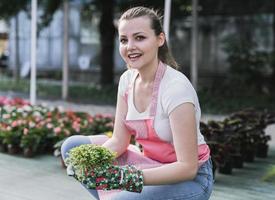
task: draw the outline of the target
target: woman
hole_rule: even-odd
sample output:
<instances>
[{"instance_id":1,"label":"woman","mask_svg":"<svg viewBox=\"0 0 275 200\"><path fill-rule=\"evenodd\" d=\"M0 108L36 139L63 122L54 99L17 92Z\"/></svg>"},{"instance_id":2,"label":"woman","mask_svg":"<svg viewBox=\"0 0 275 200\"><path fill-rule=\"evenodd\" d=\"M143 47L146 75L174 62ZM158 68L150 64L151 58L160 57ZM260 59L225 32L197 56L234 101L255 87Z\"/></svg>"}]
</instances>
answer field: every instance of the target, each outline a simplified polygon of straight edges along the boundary
<instances>
[{"instance_id":1,"label":"woman","mask_svg":"<svg viewBox=\"0 0 275 200\"><path fill-rule=\"evenodd\" d=\"M180 72L174 69L177 65L168 48L159 15L153 10L143 7L135 7L126 11L119 20L118 28L120 44L120 54L128 66L128 70L122 74L119 83L114 129L112 138L108 139L101 136L73 136L66 140L62 147L63 159L70 149L81 144L91 143L100 144L117 153L118 164L109 169L111 176L100 177L100 175L95 175L105 182L97 182L97 188L100 199L162 199L197 199L202 200L209 199L213 186L212 167L210 159L210 151L200 131L199 126L201 112L196 92L187 78ZM134 135L137 141L142 147L143 153L137 152L131 145L129 146L131 135ZM107 192L101 190L120 189L120 192L115 191ZM95 196L95 190L89 190ZM89 179L87 185L94 181Z\"/></svg>"}]
</instances>

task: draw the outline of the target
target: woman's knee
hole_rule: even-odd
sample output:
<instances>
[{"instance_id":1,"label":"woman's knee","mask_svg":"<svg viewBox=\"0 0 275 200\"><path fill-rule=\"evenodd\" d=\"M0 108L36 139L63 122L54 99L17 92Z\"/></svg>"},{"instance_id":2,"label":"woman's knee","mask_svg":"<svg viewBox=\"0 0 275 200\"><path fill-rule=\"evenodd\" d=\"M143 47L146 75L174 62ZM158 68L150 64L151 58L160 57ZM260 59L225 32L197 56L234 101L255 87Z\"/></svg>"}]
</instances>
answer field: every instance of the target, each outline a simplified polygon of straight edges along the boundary
<instances>
[{"instance_id":1,"label":"woman's knee","mask_svg":"<svg viewBox=\"0 0 275 200\"><path fill-rule=\"evenodd\" d=\"M75 147L79 146L83 144L89 144L91 143L89 138L88 136L78 135L74 135L69 137L68 137L63 143L61 147L61 154L63 159L65 159L68 155L66 154L70 151L69 150Z\"/></svg>"}]
</instances>

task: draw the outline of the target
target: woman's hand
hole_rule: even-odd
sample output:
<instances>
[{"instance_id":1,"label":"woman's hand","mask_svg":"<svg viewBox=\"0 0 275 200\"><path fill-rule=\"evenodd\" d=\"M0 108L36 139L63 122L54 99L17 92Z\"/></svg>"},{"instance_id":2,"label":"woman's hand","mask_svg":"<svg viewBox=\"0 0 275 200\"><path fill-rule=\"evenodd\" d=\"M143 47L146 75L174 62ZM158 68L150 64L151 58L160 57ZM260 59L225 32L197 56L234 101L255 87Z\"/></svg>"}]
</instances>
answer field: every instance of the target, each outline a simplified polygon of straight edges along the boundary
<instances>
[{"instance_id":1,"label":"woman's hand","mask_svg":"<svg viewBox=\"0 0 275 200\"><path fill-rule=\"evenodd\" d=\"M122 166L112 165L106 165L92 170L86 173L86 178L81 182L85 185L90 189L103 190L116 190L114 189L126 190L130 192L135 192L139 193L142 191L143 185L143 175L142 171L137 169L135 166L131 165Z\"/></svg>"}]
</instances>

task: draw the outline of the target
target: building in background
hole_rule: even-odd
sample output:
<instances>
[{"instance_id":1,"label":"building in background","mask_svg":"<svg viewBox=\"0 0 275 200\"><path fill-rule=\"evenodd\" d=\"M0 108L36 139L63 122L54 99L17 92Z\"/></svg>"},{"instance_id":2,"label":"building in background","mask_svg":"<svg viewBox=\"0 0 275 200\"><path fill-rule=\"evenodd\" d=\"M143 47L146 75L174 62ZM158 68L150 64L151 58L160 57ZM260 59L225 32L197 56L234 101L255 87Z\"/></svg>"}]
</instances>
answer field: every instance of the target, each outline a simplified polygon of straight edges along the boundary
<instances>
[{"instance_id":1,"label":"building in background","mask_svg":"<svg viewBox=\"0 0 275 200\"><path fill-rule=\"evenodd\" d=\"M69 12L69 65L71 70L82 71L86 72L99 70L99 62L100 44L98 28L100 13L94 11L91 19L81 17L81 6L77 4L71 4ZM52 21L49 26L42 29L38 34L37 49L37 68L38 72L57 71L62 71L63 41L63 11L60 9L55 12ZM30 46L31 40L30 36L31 27L31 23L30 19L25 11L21 11L16 19L16 16L10 20L9 42L9 46L8 48L10 53L9 60L9 68L14 68L16 61L16 53L15 48L16 38L18 38L19 60L20 68L24 75L26 75L30 68ZM117 46L115 56L115 61L116 71L124 70L125 66L119 55L118 48ZM18 37L16 37L16 21L18 18Z\"/></svg>"}]
</instances>

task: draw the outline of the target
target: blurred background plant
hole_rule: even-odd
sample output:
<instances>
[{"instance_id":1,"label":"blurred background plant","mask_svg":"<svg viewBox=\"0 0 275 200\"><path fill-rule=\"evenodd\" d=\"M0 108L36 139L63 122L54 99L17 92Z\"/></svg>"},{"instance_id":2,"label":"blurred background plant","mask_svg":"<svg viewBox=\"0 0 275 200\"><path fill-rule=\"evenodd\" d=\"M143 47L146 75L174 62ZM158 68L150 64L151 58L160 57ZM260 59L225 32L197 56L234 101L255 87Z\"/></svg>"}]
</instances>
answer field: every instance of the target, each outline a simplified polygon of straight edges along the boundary
<instances>
[{"instance_id":1,"label":"blurred background plant","mask_svg":"<svg viewBox=\"0 0 275 200\"><path fill-rule=\"evenodd\" d=\"M275 165L271 166L267 172L263 177L262 180L264 181L271 182L275 183L275 166L273 166Z\"/></svg>"},{"instance_id":2,"label":"blurred background plant","mask_svg":"<svg viewBox=\"0 0 275 200\"><path fill-rule=\"evenodd\" d=\"M7 152L13 154L23 153L24 156L31 157L40 153L52 153L56 148L60 152L61 141L70 136L75 134L90 135L103 134L108 133L113 130L113 123L114 119L112 115L104 115L98 114L94 116L83 112L63 111L57 108L50 108L40 105L33 106L24 101L19 101L17 98L17 102L23 102L23 104L9 105L9 103L15 102L11 100L7 100L5 105L0 106L1 119L0 124L0 150L3 152Z\"/></svg>"}]
</instances>

